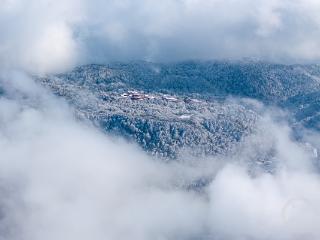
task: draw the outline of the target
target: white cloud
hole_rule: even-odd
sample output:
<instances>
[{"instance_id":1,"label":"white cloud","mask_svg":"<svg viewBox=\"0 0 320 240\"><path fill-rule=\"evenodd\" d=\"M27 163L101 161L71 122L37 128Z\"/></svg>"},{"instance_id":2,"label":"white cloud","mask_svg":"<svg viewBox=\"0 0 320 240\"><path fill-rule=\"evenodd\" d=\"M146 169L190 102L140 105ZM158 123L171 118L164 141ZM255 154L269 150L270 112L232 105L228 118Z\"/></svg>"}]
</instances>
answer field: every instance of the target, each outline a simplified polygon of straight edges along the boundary
<instances>
[{"instance_id":1,"label":"white cloud","mask_svg":"<svg viewBox=\"0 0 320 240\"><path fill-rule=\"evenodd\" d=\"M15 65L34 72L61 71L69 67L82 63L137 59L144 59L158 61L180 60L197 58L204 59L210 59L254 57L272 61L289 62L301 62L318 61L320 57L320 50L319 41L320 33L319 2L312 0L274 0L270 1L262 0L245 0L241 1L229 0L170 0L162 1L148 0L118 1L110 0L106 1L96 0L59 0L55 1L47 0L36 1L16 0L2 0L0 10L0 57L2 65Z\"/></svg>"},{"instance_id":2,"label":"white cloud","mask_svg":"<svg viewBox=\"0 0 320 240\"><path fill-rule=\"evenodd\" d=\"M196 238L241 239L319 239L320 233L317 224L320 220L319 193L320 178L312 164L314 157L307 147L292 141L289 126L276 124L270 117L263 118L258 131L244 142L236 158L204 159L190 165L186 162L162 163L148 157L134 146L102 134L96 129L74 119L71 109L63 102L53 97L23 74L17 72L5 74L4 68L15 68L37 73L59 71L80 63L131 59L176 60L190 58L226 58L259 57L271 60L309 61L319 59L319 2L310 0L279 1L229 0L167 0L163 1L147 0L94 1L2 0L0 4L0 42L1 86L5 88L8 95L0 97L0 238L9 240L66 239L70 240L93 239L192 239ZM277 165L275 174L258 173L254 176L249 175L247 165L257 156L257 152L270 148L274 148ZM201 177L207 177L214 180L201 192L186 191L184 187ZM319 145L319 136L313 132L307 139L314 145Z\"/></svg>"},{"instance_id":3,"label":"white cloud","mask_svg":"<svg viewBox=\"0 0 320 240\"><path fill-rule=\"evenodd\" d=\"M108 1L108 7L103 3L92 4L97 8L91 8L89 13L101 20L94 23L97 29L110 21L120 23L123 29L127 30L126 40L127 46L122 43L118 45L114 44L108 45L108 37L92 34L86 39L93 52L95 51L94 42L103 42L105 56L97 59L99 60L111 59L144 58L155 60L177 60L195 58L203 58L207 59L255 57L273 61L315 61L319 59L319 46L316 42L320 34L319 29L319 17L316 13L320 6L317 1L304 1L300 0L290 1L281 1L277 0L269 1L261 0L257 1L249 0L239 1L229 0L225 1L215 0L204 1L200 0L168 1L137 0L128 2L122 1L123 4L117 4L117 1ZM98 51L102 48L99 44Z\"/></svg>"},{"instance_id":4,"label":"white cloud","mask_svg":"<svg viewBox=\"0 0 320 240\"><path fill-rule=\"evenodd\" d=\"M21 68L33 72L45 72L60 71L66 69L77 62L77 58L78 44L74 37L73 24L82 19L81 2L72 0L64 1L54 1L46 0L38 1L8 0L1 2L0 10L0 29L1 33L0 42L0 61L2 67L12 67Z\"/></svg>"},{"instance_id":5,"label":"white cloud","mask_svg":"<svg viewBox=\"0 0 320 240\"><path fill-rule=\"evenodd\" d=\"M285 239L304 238L312 240L320 238L320 233L317 224L320 219L319 195L320 179L311 163L314 153L304 146L291 140L290 128L283 124L276 123L268 116L263 118L255 134L248 138L234 158L227 157L204 159L197 159L197 162L180 161L169 163L160 162L147 156L135 146L130 145L122 140L112 138L101 133L97 129L73 119L72 110L61 100L57 99L35 84L26 75L19 73L2 75L1 83L8 95L0 97L0 191L2 195L0 202L1 218L0 238L9 240L24 239L28 240L57 239L79 240L84 239L192 239L196 238L211 239ZM247 167L258 151L268 150L271 146L275 148L275 159L279 160L274 174L258 173L254 176L248 173ZM200 178L212 179L211 183L201 192L186 190L185 186ZM319 138L314 132L309 139L312 144L317 144Z\"/></svg>"}]
</instances>

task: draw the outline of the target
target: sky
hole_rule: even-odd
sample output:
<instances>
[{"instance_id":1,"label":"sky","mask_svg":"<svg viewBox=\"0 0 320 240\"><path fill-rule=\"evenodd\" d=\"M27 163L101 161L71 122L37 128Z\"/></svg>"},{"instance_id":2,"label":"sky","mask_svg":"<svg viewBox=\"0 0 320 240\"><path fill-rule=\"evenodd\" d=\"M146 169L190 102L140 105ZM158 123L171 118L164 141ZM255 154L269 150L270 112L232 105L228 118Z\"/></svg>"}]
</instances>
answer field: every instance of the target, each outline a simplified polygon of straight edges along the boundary
<instances>
[{"instance_id":1,"label":"sky","mask_svg":"<svg viewBox=\"0 0 320 240\"><path fill-rule=\"evenodd\" d=\"M167 0L160 1L154 0L1 0L0 9L0 60L2 65L18 65L28 71L33 72L54 72L66 70L80 64L93 63L103 63L113 61L145 60L150 61L177 61L195 59L237 59L250 58L275 62L288 63L295 63L318 62L320 58L320 44L318 40L320 36L320 2L316 0Z\"/></svg>"}]
</instances>

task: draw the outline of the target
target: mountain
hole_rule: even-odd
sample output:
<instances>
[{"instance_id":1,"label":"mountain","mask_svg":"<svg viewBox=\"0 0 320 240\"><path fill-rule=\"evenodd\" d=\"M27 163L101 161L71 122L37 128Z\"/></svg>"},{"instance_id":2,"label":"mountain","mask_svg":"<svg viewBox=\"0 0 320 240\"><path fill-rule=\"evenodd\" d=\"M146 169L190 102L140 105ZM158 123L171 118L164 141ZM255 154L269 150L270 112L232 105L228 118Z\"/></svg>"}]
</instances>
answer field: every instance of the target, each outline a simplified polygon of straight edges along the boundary
<instances>
[{"instance_id":1,"label":"mountain","mask_svg":"<svg viewBox=\"0 0 320 240\"><path fill-rule=\"evenodd\" d=\"M316 65L284 65L250 61L228 62L215 61L201 62L193 61L177 63L153 63L141 62L115 63L104 65L87 65L78 67L70 72L36 78L40 83L58 95L64 97L75 107L77 116L91 121L108 133L124 136L129 140L135 141L146 151L156 156L167 159L174 159L187 152L193 156L204 156L230 153L251 134L257 130L257 123L263 114L261 109L257 108L255 103L262 103L267 106L276 107L288 112L291 117L290 124L294 127L303 127L320 130L318 111L320 107L320 67Z\"/></svg>"}]
</instances>

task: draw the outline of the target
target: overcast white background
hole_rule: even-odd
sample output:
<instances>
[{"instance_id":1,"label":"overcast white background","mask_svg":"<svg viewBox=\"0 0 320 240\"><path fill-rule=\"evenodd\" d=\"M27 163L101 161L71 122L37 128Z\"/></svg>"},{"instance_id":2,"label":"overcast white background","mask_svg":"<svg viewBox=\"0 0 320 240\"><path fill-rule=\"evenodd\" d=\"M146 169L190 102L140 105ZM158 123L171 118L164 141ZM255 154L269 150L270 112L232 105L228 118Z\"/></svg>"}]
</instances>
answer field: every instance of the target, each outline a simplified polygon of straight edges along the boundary
<instances>
[{"instance_id":1,"label":"overcast white background","mask_svg":"<svg viewBox=\"0 0 320 240\"><path fill-rule=\"evenodd\" d=\"M78 64L122 60L175 61L189 59L241 59L246 57L286 63L317 62L320 57L320 2L316 0L167 0L160 1L152 0L30 0L0 0L0 60L2 65L10 63L18 64L30 71L59 71Z\"/></svg>"}]
</instances>

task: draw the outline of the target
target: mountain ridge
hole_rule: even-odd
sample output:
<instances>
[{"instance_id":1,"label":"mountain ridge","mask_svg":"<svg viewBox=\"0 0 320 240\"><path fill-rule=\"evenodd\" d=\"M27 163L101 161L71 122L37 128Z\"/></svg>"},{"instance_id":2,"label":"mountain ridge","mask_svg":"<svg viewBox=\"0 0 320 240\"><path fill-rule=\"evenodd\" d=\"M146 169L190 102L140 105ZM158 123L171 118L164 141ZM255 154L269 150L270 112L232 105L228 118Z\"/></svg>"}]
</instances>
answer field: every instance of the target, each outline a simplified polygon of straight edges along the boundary
<instances>
[{"instance_id":1,"label":"mountain ridge","mask_svg":"<svg viewBox=\"0 0 320 240\"><path fill-rule=\"evenodd\" d=\"M316 65L286 65L257 62L201 62L193 61L178 63L152 63L139 61L127 63L113 63L106 65L92 64L78 67L70 72L38 78L39 83L52 90L56 94L65 98L74 106L78 115L95 123L106 132L122 136L137 143L145 150L154 155L169 159L175 158L187 149L195 156L223 154L228 154L240 142L257 130L257 122L263 113L253 105L251 99L266 106L274 106L290 113L292 126L303 126L309 128L319 129L318 118L315 109L320 108L320 67Z\"/></svg>"}]
</instances>

